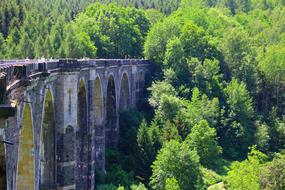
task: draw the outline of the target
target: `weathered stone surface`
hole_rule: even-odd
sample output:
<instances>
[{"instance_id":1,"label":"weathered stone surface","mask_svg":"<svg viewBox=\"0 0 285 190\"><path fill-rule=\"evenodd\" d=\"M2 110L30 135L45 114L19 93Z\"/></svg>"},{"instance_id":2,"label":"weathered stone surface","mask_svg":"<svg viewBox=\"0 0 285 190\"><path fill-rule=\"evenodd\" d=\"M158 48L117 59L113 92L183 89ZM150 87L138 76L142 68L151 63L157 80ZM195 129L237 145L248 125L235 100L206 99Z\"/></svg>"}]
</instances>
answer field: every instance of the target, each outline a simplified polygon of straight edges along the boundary
<instances>
[{"instance_id":1,"label":"weathered stone surface","mask_svg":"<svg viewBox=\"0 0 285 190\"><path fill-rule=\"evenodd\" d=\"M75 182L75 178L74 173L75 169L74 166L64 166L62 167L58 167L57 170L57 175L58 185L61 187L70 186L74 184Z\"/></svg>"},{"instance_id":2,"label":"weathered stone surface","mask_svg":"<svg viewBox=\"0 0 285 190\"><path fill-rule=\"evenodd\" d=\"M19 151L18 160L18 166L17 185L17 189L34 189L35 183L35 166L33 140L32 122L31 109L29 105L26 105L24 109L23 118L23 123L20 130Z\"/></svg>"},{"instance_id":3,"label":"weathered stone surface","mask_svg":"<svg viewBox=\"0 0 285 190\"><path fill-rule=\"evenodd\" d=\"M0 125L5 125L3 139L10 141L15 145L5 145L7 190L22 189L94 189L95 183L95 171L105 173L105 146L116 148L118 138L119 110L135 107L145 86L145 75L151 71L151 64L144 60L63 60L42 63L23 63L24 67L18 64L13 77L13 65L2 69L0 64L0 72L7 72L6 79L7 83L6 96L3 100L16 102L16 115L3 120Z\"/></svg>"}]
</instances>

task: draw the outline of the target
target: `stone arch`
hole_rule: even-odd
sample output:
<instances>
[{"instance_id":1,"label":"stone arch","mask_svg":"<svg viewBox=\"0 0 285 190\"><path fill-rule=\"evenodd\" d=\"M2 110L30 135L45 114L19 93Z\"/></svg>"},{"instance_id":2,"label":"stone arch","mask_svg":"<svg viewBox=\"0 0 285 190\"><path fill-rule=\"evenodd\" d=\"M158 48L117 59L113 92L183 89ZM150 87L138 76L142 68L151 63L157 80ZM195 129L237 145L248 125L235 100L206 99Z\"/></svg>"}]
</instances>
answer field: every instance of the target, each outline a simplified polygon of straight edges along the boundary
<instances>
[{"instance_id":1,"label":"stone arch","mask_svg":"<svg viewBox=\"0 0 285 190\"><path fill-rule=\"evenodd\" d=\"M26 189L34 189L35 182L34 177L35 179L35 168L33 144L33 134L32 121L32 117L30 105L26 104L24 107L22 119L22 125L20 129L19 145L18 162L17 186L17 190Z\"/></svg>"},{"instance_id":2,"label":"stone arch","mask_svg":"<svg viewBox=\"0 0 285 190\"><path fill-rule=\"evenodd\" d=\"M50 189L54 187L55 183L55 119L53 102L52 95L50 90L48 90L45 97L43 111L43 116L40 140L41 145L40 150L40 166L41 176L40 181L41 189Z\"/></svg>"},{"instance_id":3,"label":"stone arch","mask_svg":"<svg viewBox=\"0 0 285 190\"><path fill-rule=\"evenodd\" d=\"M119 106L121 110L125 110L129 108L130 104L130 94L129 83L129 79L127 73L124 73L122 76L121 80L120 97L120 102Z\"/></svg>"},{"instance_id":4,"label":"stone arch","mask_svg":"<svg viewBox=\"0 0 285 190\"><path fill-rule=\"evenodd\" d=\"M83 79L81 79L79 83L78 94L77 116L77 120L78 128L76 134L76 140L77 144L76 148L77 152L76 154L77 158L77 170L76 185L76 189L87 189L88 187L88 179L87 177L88 173L89 157L88 158L89 147L88 142L89 140L87 122L87 93L85 83Z\"/></svg>"},{"instance_id":5,"label":"stone arch","mask_svg":"<svg viewBox=\"0 0 285 190\"><path fill-rule=\"evenodd\" d=\"M94 87L94 106L95 116L95 120L96 124L101 124L103 119L103 97L102 90L101 81L99 77L96 77Z\"/></svg>"},{"instance_id":6,"label":"stone arch","mask_svg":"<svg viewBox=\"0 0 285 190\"><path fill-rule=\"evenodd\" d=\"M107 93L106 112L106 123L105 136L106 146L109 147L114 147L116 144L117 138L118 132L117 134L118 128L117 130L118 122L117 110L116 101L116 90L115 83L113 75L110 75L108 79L107 86Z\"/></svg>"}]
</instances>

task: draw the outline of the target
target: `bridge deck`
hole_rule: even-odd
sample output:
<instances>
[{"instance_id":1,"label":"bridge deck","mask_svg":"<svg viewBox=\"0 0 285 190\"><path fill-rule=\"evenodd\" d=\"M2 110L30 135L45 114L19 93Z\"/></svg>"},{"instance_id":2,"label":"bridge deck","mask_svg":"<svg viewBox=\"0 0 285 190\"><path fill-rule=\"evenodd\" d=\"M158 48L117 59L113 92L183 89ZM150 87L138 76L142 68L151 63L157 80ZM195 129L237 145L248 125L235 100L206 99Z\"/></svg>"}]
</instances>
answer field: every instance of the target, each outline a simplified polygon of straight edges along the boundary
<instances>
[{"instance_id":1,"label":"bridge deck","mask_svg":"<svg viewBox=\"0 0 285 190\"><path fill-rule=\"evenodd\" d=\"M0 74L1 74L6 76L1 78L0 80L4 80L7 87L15 81L18 80L22 80L43 74L47 74L56 71L67 71L91 67L104 67L113 66L136 65L141 65L150 64L150 61L142 59L62 59L50 60L46 59L32 60L25 59L27 60L0 60Z\"/></svg>"},{"instance_id":2,"label":"bridge deck","mask_svg":"<svg viewBox=\"0 0 285 190\"><path fill-rule=\"evenodd\" d=\"M45 77L49 76L52 72L69 72L76 71L80 70L84 68L100 68L130 66L143 66L152 64L149 60L141 59L87 59L89 58L81 59L74 59L70 58L64 59L26 59L4 60L0 60L0 105L2 105L5 101L6 96L14 89L23 86L28 85L32 79L40 77Z\"/></svg>"}]
</instances>

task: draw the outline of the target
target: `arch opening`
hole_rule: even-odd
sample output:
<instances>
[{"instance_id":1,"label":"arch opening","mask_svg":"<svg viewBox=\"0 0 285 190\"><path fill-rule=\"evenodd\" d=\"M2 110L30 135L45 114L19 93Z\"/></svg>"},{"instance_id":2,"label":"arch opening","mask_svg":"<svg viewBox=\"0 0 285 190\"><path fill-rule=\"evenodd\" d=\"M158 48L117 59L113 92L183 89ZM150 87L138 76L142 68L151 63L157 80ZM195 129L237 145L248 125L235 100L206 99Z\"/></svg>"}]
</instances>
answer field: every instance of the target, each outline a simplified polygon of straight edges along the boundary
<instances>
[{"instance_id":1,"label":"arch opening","mask_svg":"<svg viewBox=\"0 0 285 190\"><path fill-rule=\"evenodd\" d=\"M24 108L23 115L23 122L20 131L19 144L18 165L17 185L17 189L34 189L34 188L35 180L34 182L35 172L34 156L33 149L33 137L32 122L31 109L30 107L27 103Z\"/></svg>"},{"instance_id":2,"label":"arch opening","mask_svg":"<svg viewBox=\"0 0 285 190\"><path fill-rule=\"evenodd\" d=\"M55 129L55 125L54 110L53 105L52 96L50 91L48 91L45 98L44 107L44 113L41 132L41 145L40 149L41 167L41 180L40 178L41 189L49 189L54 188L55 182Z\"/></svg>"},{"instance_id":3,"label":"arch opening","mask_svg":"<svg viewBox=\"0 0 285 190\"><path fill-rule=\"evenodd\" d=\"M121 110L125 110L129 108L130 104L130 100L129 87L129 82L128 77L126 73L124 73L121 81L120 98L120 108Z\"/></svg>"},{"instance_id":4,"label":"arch opening","mask_svg":"<svg viewBox=\"0 0 285 190\"><path fill-rule=\"evenodd\" d=\"M81 189L88 189L88 169L90 168L85 166L89 166L89 154L88 156L89 150L89 140L87 122L87 95L84 80L80 80L80 82L78 92L78 96L77 115L78 129L76 133L76 137L77 147L76 145L77 153L76 152L77 160L77 167L76 188Z\"/></svg>"},{"instance_id":5,"label":"arch opening","mask_svg":"<svg viewBox=\"0 0 285 190\"><path fill-rule=\"evenodd\" d=\"M106 125L105 136L106 146L111 148L116 146L118 132L117 134L117 130L118 131L117 127L118 123L117 122L118 120L116 106L116 95L115 84L113 76L110 76L108 80L107 89L107 101L106 112L107 110L106 117Z\"/></svg>"}]
</instances>

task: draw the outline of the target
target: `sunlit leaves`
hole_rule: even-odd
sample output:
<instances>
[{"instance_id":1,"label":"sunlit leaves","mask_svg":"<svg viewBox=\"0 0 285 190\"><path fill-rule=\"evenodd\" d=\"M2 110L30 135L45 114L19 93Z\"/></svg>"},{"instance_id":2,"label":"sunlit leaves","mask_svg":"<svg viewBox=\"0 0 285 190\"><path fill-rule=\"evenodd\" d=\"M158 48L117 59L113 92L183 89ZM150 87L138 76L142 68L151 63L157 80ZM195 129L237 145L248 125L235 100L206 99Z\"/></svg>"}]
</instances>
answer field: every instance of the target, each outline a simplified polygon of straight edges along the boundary
<instances>
[{"instance_id":1,"label":"sunlit leaves","mask_svg":"<svg viewBox=\"0 0 285 190\"><path fill-rule=\"evenodd\" d=\"M156 159L153 164L152 169L153 167L153 174L151 178L151 184L154 189L160 190L164 190L166 183L167 178L175 178L179 185L181 190L195 189L195 187L200 176L200 170L199 157L195 151L190 149L186 143L180 143L174 140L172 140L166 143L165 143L163 147L159 152Z\"/></svg>"}]
</instances>

